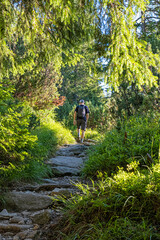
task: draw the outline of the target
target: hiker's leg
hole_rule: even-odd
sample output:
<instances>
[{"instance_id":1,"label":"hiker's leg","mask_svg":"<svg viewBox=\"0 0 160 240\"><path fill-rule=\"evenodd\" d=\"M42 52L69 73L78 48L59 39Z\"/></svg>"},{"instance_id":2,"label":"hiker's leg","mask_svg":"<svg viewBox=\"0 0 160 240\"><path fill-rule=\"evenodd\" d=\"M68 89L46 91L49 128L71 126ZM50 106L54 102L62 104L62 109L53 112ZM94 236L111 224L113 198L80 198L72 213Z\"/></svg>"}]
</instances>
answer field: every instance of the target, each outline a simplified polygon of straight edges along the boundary
<instances>
[{"instance_id":1,"label":"hiker's leg","mask_svg":"<svg viewBox=\"0 0 160 240\"><path fill-rule=\"evenodd\" d=\"M80 140L80 132L81 124L80 120L77 120L77 130L78 140Z\"/></svg>"},{"instance_id":2,"label":"hiker's leg","mask_svg":"<svg viewBox=\"0 0 160 240\"><path fill-rule=\"evenodd\" d=\"M81 137L81 142L83 142L85 134L85 132L86 131L82 130Z\"/></svg>"},{"instance_id":3,"label":"hiker's leg","mask_svg":"<svg viewBox=\"0 0 160 240\"><path fill-rule=\"evenodd\" d=\"M77 128L78 140L80 137L80 130L81 129Z\"/></svg>"},{"instance_id":4,"label":"hiker's leg","mask_svg":"<svg viewBox=\"0 0 160 240\"><path fill-rule=\"evenodd\" d=\"M85 141L84 140L86 127L87 126L87 122L83 120L81 128L82 128L81 138L81 142Z\"/></svg>"}]
</instances>

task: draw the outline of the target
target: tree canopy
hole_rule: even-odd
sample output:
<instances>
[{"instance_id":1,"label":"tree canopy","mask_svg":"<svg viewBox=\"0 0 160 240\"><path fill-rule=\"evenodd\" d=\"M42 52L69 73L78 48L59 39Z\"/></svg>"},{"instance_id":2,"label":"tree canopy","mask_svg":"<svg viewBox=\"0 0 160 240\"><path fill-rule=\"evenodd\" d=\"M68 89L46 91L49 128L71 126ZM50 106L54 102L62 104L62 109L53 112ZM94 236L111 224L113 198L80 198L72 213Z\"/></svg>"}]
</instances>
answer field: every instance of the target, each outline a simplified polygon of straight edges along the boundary
<instances>
[{"instance_id":1,"label":"tree canopy","mask_svg":"<svg viewBox=\"0 0 160 240\"><path fill-rule=\"evenodd\" d=\"M157 76L153 75L152 67L158 72L160 63L158 54L152 52L147 43L138 38L135 25L136 16L141 12L145 12L149 5L149 1L144 1L132 0L128 1L108 0L91 1L75 0L66 0L48 1L36 0L38 1L28 0L16 1L2 0L0 8L0 25L1 79L5 77L9 78L11 73L14 75L20 74L24 74L27 69L32 70L35 65L42 67L44 62L49 63L51 62L57 72L61 67L64 62L74 66L81 57L80 53L83 46L83 42L88 42L88 45L97 52L96 57L102 59L105 64L104 71L105 77L108 83L116 89L124 80L130 83L135 82L139 88L144 84L152 86L157 84ZM23 41L24 48L21 54L17 53L17 45L21 37Z\"/></svg>"}]
</instances>

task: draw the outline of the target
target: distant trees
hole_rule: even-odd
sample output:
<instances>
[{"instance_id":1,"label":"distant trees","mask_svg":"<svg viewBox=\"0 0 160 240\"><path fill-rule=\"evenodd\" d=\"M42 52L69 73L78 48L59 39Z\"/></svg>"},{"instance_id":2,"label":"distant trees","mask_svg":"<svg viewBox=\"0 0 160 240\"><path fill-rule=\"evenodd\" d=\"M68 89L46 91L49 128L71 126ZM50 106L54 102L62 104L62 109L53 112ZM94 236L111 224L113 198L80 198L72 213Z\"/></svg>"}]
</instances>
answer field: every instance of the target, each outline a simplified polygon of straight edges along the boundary
<instances>
[{"instance_id":1,"label":"distant trees","mask_svg":"<svg viewBox=\"0 0 160 240\"><path fill-rule=\"evenodd\" d=\"M74 66L70 66L66 65L61 69L61 73L63 77L61 88L59 90L61 94L67 97L68 101L72 104L76 103L82 98L86 100L84 101L93 101L91 102L96 103L100 102L102 97L104 97L102 88L100 86L100 82L99 75L97 72L99 65L96 58L97 58L96 53L91 48L87 48L87 46L83 45L80 53L82 57L81 58L79 62Z\"/></svg>"}]
</instances>

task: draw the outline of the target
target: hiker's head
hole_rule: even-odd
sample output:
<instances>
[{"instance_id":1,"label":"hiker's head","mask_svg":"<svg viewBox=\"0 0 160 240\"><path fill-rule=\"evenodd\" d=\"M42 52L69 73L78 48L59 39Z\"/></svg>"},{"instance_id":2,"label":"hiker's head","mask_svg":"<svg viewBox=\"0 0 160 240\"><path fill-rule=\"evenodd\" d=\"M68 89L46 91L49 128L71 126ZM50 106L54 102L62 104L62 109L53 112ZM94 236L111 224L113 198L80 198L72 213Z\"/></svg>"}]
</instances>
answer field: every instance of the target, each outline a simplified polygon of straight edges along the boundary
<instances>
[{"instance_id":1,"label":"hiker's head","mask_svg":"<svg viewBox=\"0 0 160 240\"><path fill-rule=\"evenodd\" d=\"M82 98L79 102L80 105L84 105L84 100Z\"/></svg>"}]
</instances>

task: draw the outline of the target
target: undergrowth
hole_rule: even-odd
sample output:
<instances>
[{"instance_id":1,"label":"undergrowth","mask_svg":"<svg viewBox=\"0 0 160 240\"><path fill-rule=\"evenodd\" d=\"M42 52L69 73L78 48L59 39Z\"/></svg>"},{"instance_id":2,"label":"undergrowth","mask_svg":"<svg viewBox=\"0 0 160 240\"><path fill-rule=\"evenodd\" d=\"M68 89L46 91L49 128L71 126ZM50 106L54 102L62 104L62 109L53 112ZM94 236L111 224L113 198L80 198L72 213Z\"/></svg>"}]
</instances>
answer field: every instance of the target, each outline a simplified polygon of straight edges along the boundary
<instances>
[{"instance_id":1,"label":"undergrowth","mask_svg":"<svg viewBox=\"0 0 160 240\"><path fill-rule=\"evenodd\" d=\"M129 163L135 159L135 160L139 161L141 165L146 165L150 166L152 163L156 163L158 158L159 147L160 131L160 125L159 116L153 115L137 117L131 117L129 120L122 123L116 128L112 130L107 132L102 142L91 149L89 156L89 160L86 161L83 173L85 175L95 176L98 171L106 171L110 175L118 170L117 166L124 167Z\"/></svg>"},{"instance_id":2,"label":"undergrowth","mask_svg":"<svg viewBox=\"0 0 160 240\"><path fill-rule=\"evenodd\" d=\"M115 240L120 239L129 240L127 239L142 240L146 240L150 239L155 240L160 238L160 228L159 224L160 218L160 198L159 194L160 188L160 165L159 163L149 169L140 170L138 162L135 161L128 165L127 166L127 170L120 168L117 174L112 177L108 177L107 174L99 173L97 182L92 181L92 184L88 185L79 183L75 184L81 193L73 196L69 200L62 197L57 200L63 202L64 217L57 228L51 230L54 235L58 237L55 239L72 240L78 239L91 240L91 239L98 240L105 240L110 239Z\"/></svg>"},{"instance_id":3,"label":"undergrowth","mask_svg":"<svg viewBox=\"0 0 160 240\"><path fill-rule=\"evenodd\" d=\"M8 138L7 144L9 151L5 151L4 160L0 162L0 185L5 187L13 182L20 181L38 181L44 177L47 177L51 172L50 168L44 164L44 160L45 160L54 154L58 146L65 144L74 143L75 140L70 131L65 128L61 124L54 121L54 114L50 111L44 111L34 112L29 106L25 106L22 113L19 113L18 117L21 116L28 116L25 119L25 126L24 124L24 120L18 119L18 118L12 120L11 123L13 123L13 120L19 125L19 130L16 129L17 125L13 126L10 124L12 128L8 134L10 134L10 138ZM19 132L21 133L23 130L23 135L19 137ZM7 123L10 123L10 118ZM16 155L16 158L12 157ZM12 141L9 139L13 139Z\"/></svg>"},{"instance_id":4,"label":"undergrowth","mask_svg":"<svg viewBox=\"0 0 160 240\"><path fill-rule=\"evenodd\" d=\"M32 130L32 134L36 135L38 139L37 144L37 146L32 151L32 153L36 154L40 157L46 158L54 154L57 149L57 147L62 145L65 144L70 144L75 143L75 140L71 133L71 131L62 126L60 123L54 121L52 118L48 117L41 123L41 126L37 127L33 132Z\"/></svg>"},{"instance_id":5,"label":"undergrowth","mask_svg":"<svg viewBox=\"0 0 160 240\"><path fill-rule=\"evenodd\" d=\"M96 179L91 181L91 184L86 184L78 183L74 185L78 188L79 194L72 196L68 199L63 196L53 200L62 204L62 209L64 216L56 228L50 230L52 236L57 236L56 240L75 240L79 239L88 240L106 240L110 239L115 240L128 240L132 239L137 240L156 240L160 239L160 228L159 224L160 220L160 171L159 154L160 124L158 115L153 115L138 117L133 117L117 126L117 128L107 132L103 141L98 145L92 148L89 154L89 159L85 164L83 172L86 176L90 175Z\"/></svg>"}]
</instances>

